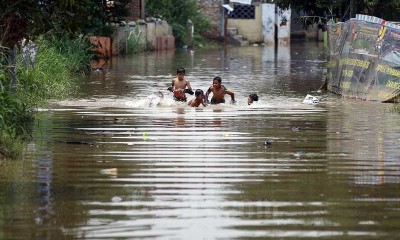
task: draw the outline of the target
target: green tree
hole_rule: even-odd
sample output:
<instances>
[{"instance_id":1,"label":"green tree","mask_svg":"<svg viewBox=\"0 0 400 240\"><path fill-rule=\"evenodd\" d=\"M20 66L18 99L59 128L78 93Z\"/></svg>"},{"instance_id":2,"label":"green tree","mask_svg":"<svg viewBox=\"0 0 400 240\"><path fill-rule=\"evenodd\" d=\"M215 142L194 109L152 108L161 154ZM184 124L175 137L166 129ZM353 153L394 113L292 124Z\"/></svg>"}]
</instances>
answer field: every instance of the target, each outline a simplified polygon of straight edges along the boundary
<instances>
[{"instance_id":1,"label":"green tree","mask_svg":"<svg viewBox=\"0 0 400 240\"><path fill-rule=\"evenodd\" d=\"M201 33L205 32L210 29L211 25L210 21L201 13L200 9L195 0L146 0L146 16L150 16L166 20L173 28L173 33L176 39L176 44L180 46L184 45L188 36L187 37L186 25L188 20L192 20L194 27L194 37L201 40Z\"/></svg>"},{"instance_id":2,"label":"green tree","mask_svg":"<svg viewBox=\"0 0 400 240\"><path fill-rule=\"evenodd\" d=\"M302 22L306 28L310 25L314 24L318 24L318 27L323 28L328 20L331 18L338 18L341 22L345 17L349 18L349 8L351 0L279 0L277 5L283 8L287 8L290 6L292 10L293 10L305 16L297 19Z\"/></svg>"},{"instance_id":3,"label":"green tree","mask_svg":"<svg viewBox=\"0 0 400 240\"><path fill-rule=\"evenodd\" d=\"M356 9L357 13L365 14L382 18L383 19L390 21L400 21L400 1L398 0L371 0L355 1L353 0L353 2L357 2Z\"/></svg>"},{"instance_id":4,"label":"green tree","mask_svg":"<svg viewBox=\"0 0 400 240\"><path fill-rule=\"evenodd\" d=\"M0 3L0 45L9 47L14 45L17 41L25 37L29 36L33 38L42 34L54 34L74 36L81 34L110 35L110 31L108 31L108 23L115 21L119 21L128 15L128 10L124 7L131 1L125 0L114 1L113 7L108 8L106 0L45 0L2 0Z\"/></svg>"},{"instance_id":5,"label":"green tree","mask_svg":"<svg viewBox=\"0 0 400 240\"><path fill-rule=\"evenodd\" d=\"M355 14L365 14L375 16L390 21L400 21L400 0L363 0L359 1L353 0L278 0L278 5L282 8L286 8L290 6L294 11L301 12L306 16L301 19L306 27L312 24L317 24L321 27L331 18L337 19L340 21L345 21L352 17L355 17Z\"/></svg>"}]
</instances>

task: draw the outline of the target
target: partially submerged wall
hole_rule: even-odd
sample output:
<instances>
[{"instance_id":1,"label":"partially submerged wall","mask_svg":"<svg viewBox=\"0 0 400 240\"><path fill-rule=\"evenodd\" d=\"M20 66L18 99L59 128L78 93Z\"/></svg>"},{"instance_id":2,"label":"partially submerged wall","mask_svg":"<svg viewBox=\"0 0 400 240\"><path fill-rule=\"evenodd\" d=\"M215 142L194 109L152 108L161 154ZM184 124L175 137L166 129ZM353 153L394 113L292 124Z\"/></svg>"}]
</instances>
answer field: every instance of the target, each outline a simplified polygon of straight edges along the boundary
<instances>
[{"instance_id":1,"label":"partially submerged wall","mask_svg":"<svg viewBox=\"0 0 400 240\"><path fill-rule=\"evenodd\" d=\"M137 41L141 43L142 47L146 50L150 51L157 50L164 50L175 49L175 39L172 34L172 28L166 21L158 19L154 19L146 22L142 21L135 22L131 22L126 26L119 26L113 37L113 42L112 46L113 54L127 54L128 37L138 38ZM161 41L164 44L160 44Z\"/></svg>"},{"instance_id":2,"label":"partially submerged wall","mask_svg":"<svg viewBox=\"0 0 400 240\"><path fill-rule=\"evenodd\" d=\"M400 54L400 27L384 20L375 17L363 15L357 15L357 17L346 22L337 23L328 25L328 35L329 57L327 77L327 90L345 97L384 102L398 102L400 99Z\"/></svg>"}]
</instances>

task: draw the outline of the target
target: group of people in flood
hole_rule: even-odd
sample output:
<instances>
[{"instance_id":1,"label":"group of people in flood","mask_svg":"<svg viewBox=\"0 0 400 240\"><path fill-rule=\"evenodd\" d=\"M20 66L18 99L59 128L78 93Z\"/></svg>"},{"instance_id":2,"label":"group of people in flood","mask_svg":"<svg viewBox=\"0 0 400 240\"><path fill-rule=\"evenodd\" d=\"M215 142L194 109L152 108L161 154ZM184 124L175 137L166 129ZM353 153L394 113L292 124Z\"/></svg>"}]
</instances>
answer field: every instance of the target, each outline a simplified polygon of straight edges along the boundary
<instances>
[{"instance_id":1,"label":"group of people in flood","mask_svg":"<svg viewBox=\"0 0 400 240\"><path fill-rule=\"evenodd\" d=\"M173 79L171 85L168 90L174 93L174 101L187 102L186 92L191 95L195 94L195 98L189 101L188 105L192 107L199 107L200 105L207 106L207 104L216 104L225 103L225 96L226 94L230 95L231 99L231 103L236 103L235 96L234 92L226 88L222 83L221 77L217 76L213 78L213 82L204 95L203 90L197 88L194 93L189 81L185 77L186 72L184 68L177 68L177 77ZM248 105L251 105L254 101L258 101L258 97L256 93L253 93L248 96ZM210 102L208 98L211 93L213 94Z\"/></svg>"}]
</instances>

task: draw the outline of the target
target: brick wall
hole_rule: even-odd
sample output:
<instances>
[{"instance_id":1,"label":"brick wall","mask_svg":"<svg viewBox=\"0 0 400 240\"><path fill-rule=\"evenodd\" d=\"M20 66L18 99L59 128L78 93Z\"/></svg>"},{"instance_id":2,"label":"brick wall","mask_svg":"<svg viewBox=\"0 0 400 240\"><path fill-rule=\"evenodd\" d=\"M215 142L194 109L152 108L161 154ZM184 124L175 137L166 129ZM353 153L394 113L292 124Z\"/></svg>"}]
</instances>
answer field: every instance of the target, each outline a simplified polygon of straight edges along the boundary
<instances>
[{"instance_id":1,"label":"brick wall","mask_svg":"<svg viewBox=\"0 0 400 240\"><path fill-rule=\"evenodd\" d=\"M222 32L223 28L222 23L222 9L221 5L223 4L224 0L197 0L197 4L200 6L202 14L206 16L210 20L212 25L212 29L206 33L202 34L205 36L210 38L217 39L221 37Z\"/></svg>"},{"instance_id":2,"label":"brick wall","mask_svg":"<svg viewBox=\"0 0 400 240\"><path fill-rule=\"evenodd\" d=\"M127 7L130 13L127 19L133 21L135 21L139 19L144 19L144 16L142 16L142 1L145 2L142 0L132 0L130 4L127 5Z\"/></svg>"}]
</instances>

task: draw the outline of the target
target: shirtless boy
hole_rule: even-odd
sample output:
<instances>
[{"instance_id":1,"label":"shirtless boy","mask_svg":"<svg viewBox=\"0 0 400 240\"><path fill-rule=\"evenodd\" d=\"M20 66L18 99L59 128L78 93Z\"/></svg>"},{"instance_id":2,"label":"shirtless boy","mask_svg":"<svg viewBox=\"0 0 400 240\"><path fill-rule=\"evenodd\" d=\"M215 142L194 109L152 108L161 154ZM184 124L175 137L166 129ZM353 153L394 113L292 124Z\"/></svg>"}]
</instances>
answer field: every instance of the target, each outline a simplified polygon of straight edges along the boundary
<instances>
[{"instance_id":1,"label":"shirtless boy","mask_svg":"<svg viewBox=\"0 0 400 240\"><path fill-rule=\"evenodd\" d=\"M172 80L171 87L168 89L173 92L174 96L174 100L177 101L186 102L187 98L185 92L187 92L192 95L193 93L191 86L189 81L184 78L185 76L185 70L184 68L181 68L177 69L177 77Z\"/></svg>"},{"instance_id":2,"label":"shirtless boy","mask_svg":"<svg viewBox=\"0 0 400 240\"><path fill-rule=\"evenodd\" d=\"M221 84L222 80L218 75L216 78L215 76L213 80L213 84L207 91L205 97L206 102L208 102L208 96L212 91L213 95L213 96L210 103L213 104L225 103L225 98L224 100L225 94L226 94L230 95L232 103L235 103L234 93L226 88L225 86Z\"/></svg>"},{"instance_id":3,"label":"shirtless boy","mask_svg":"<svg viewBox=\"0 0 400 240\"><path fill-rule=\"evenodd\" d=\"M204 103L204 94L203 90L199 89L198 88L195 92L195 99L190 100L188 103L189 106L192 107L196 107L200 106L201 103L203 106L207 106Z\"/></svg>"}]
</instances>

